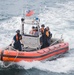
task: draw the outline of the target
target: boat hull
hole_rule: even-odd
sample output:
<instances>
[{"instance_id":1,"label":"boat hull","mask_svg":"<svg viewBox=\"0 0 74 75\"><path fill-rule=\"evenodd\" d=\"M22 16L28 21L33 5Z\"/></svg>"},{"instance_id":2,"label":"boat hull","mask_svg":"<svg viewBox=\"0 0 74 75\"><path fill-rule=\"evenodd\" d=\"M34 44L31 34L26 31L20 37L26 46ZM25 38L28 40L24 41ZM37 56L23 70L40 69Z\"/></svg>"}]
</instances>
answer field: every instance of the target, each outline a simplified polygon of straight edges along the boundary
<instances>
[{"instance_id":1,"label":"boat hull","mask_svg":"<svg viewBox=\"0 0 74 75\"><path fill-rule=\"evenodd\" d=\"M42 61L56 56L57 55L62 54L68 51L69 49L69 44L67 43L61 43L45 48L39 50L27 52L23 51L25 52L21 51L15 50L17 51L9 50L0 50L0 60L3 61L13 62L26 61L30 62L35 61Z\"/></svg>"}]
</instances>

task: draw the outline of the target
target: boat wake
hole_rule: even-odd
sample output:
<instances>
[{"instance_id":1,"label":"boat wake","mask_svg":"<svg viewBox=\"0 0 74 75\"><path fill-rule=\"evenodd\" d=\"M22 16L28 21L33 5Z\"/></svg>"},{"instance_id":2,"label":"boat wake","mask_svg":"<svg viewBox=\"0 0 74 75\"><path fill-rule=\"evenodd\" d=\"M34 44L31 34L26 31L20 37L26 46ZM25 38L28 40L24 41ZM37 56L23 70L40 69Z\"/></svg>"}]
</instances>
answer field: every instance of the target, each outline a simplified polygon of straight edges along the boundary
<instances>
[{"instance_id":1,"label":"boat wake","mask_svg":"<svg viewBox=\"0 0 74 75\"><path fill-rule=\"evenodd\" d=\"M39 69L44 71L48 71L62 73L67 73L73 70L74 68L74 63L73 65L74 58L70 57L64 57L66 58L61 58L56 60L43 62L36 61L32 62L31 63L22 61L18 63L18 64L24 68L25 69L30 69L34 68Z\"/></svg>"},{"instance_id":2,"label":"boat wake","mask_svg":"<svg viewBox=\"0 0 74 75\"><path fill-rule=\"evenodd\" d=\"M22 61L14 64L14 62L11 67L10 65L10 68L14 65L18 65L18 68L21 69L25 69L26 70L34 68L44 71L48 71L46 72L50 71L51 72L64 73L69 73L74 70L74 64L73 60L74 62L74 57L63 57L65 58L60 58L56 60L50 61L41 62L39 61L28 62ZM2 63L0 60L0 67L5 68L7 67L4 67L3 61ZM15 66L13 67L17 68Z\"/></svg>"}]
</instances>

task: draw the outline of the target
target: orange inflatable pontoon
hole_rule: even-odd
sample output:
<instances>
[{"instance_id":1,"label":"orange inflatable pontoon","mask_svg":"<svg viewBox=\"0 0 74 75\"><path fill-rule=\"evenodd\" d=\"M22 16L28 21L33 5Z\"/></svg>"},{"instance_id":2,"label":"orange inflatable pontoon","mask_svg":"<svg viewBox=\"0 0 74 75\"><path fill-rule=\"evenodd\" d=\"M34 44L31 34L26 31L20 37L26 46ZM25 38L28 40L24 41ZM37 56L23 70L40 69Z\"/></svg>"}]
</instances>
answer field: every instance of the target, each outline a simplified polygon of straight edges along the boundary
<instances>
[{"instance_id":1,"label":"orange inflatable pontoon","mask_svg":"<svg viewBox=\"0 0 74 75\"><path fill-rule=\"evenodd\" d=\"M0 60L5 61L11 62L9 61L14 62L12 61L17 62L22 61L22 60L30 62L33 61L40 61L44 60L49 59L57 55L62 54L66 52L67 52L68 48L68 43L59 43L61 44L57 44L53 46L52 46L42 49L34 51L28 51L30 52L25 51L27 52L23 51L25 52L21 51L21 52L17 50L18 51L6 50L0 50Z\"/></svg>"}]
</instances>

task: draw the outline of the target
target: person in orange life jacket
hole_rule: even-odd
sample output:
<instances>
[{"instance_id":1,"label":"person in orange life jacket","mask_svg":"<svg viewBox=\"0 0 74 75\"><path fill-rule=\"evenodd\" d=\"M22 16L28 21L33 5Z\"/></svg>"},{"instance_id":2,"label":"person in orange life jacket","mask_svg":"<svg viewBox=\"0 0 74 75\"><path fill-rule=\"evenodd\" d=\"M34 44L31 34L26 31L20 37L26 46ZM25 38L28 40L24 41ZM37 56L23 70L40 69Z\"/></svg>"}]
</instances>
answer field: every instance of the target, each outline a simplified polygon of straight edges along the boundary
<instances>
[{"instance_id":1,"label":"person in orange life jacket","mask_svg":"<svg viewBox=\"0 0 74 75\"><path fill-rule=\"evenodd\" d=\"M40 41L41 46L43 44L43 36L45 28L45 26L46 25L42 24L40 30L41 34ZM42 48L43 47L41 47L41 48Z\"/></svg>"},{"instance_id":2,"label":"person in orange life jacket","mask_svg":"<svg viewBox=\"0 0 74 75\"><path fill-rule=\"evenodd\" d=\"M42 34L44 33L45 25L43 24L42 23L41 28L40 30Z\"/></svg>"},{"instance_id":3,"label":"person in orange life jacket","mask_svg":"<svg viewBox=\"0 0 74 75\"><path fill-rule=\"evenodd\" d=\"M52 36L52 32L51 34L49 27L46 27L44 31L43 38L43 43L42 48L44 48L50 46L50 41Z\"/></svg>"},{"instance_id":4,"label":"person in orange life jacket","mask_svg":"<svg viewBox=\"0 0 74 75\"><path fill-rule=\"evenodd\" d=\"M20 33L20 30L17 30L16 32L17 34L13 37L14 43L14 48L19 50L20 52L22 50L21 45L20 39L21 41L22 39L22 37Z\"/></svg>"},{"instance_id":5,"label":"person in orange life jacket","mask_svg":"<svg viewBox=\"0 0 74 75\"><path fill-rule=\"evenodd\" d=\"M31 29L30 34L34 35L35 31L35 27L33 25L32 27L32 31Z\"/></svg>"}]
</instances>

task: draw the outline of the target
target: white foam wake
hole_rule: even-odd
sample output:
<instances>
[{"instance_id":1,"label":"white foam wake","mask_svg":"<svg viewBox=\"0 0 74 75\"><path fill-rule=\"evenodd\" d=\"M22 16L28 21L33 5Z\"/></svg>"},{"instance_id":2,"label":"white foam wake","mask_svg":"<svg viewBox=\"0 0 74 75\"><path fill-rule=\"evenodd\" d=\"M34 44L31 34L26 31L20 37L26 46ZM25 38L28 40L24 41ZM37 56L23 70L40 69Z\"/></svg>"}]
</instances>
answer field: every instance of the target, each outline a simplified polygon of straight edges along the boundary
<instances>
[{"instance_id":1,"label":"white foam wake","mask_svg":"<svg viewBox=\"0 0 74 75\"><path fill-rule=\"evenodd\" d=\"M48 71L62 73L67 73L74 69L74 63L73 65L74 61L73 63L74 59L74 58L70 57L65 57L67 58L62 58L52 61L47 61L43 63L38 61L28 62L26 62L22 61L17 64L21 66L25 69L27 69L36 68L44 71Z\"/></svg>"}]
</instances>

